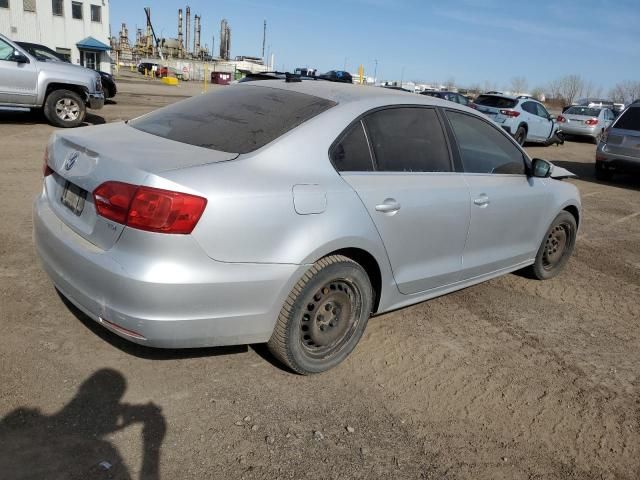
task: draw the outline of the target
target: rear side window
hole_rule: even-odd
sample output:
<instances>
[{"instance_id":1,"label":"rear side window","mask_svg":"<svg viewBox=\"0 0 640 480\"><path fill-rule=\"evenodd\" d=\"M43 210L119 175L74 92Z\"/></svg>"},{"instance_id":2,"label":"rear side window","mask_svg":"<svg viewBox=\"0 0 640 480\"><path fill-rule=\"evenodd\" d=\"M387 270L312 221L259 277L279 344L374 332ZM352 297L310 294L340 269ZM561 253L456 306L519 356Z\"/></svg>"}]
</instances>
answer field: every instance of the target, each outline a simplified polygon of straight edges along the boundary
<instances>
[{"instance_id":1,"label":"rear side window","mask_svg":"<svg viewBox=\"0 0 640 480\"><path fill-rule=\"evenodd\" d=\"M255 86L246 84L222 88L209 94L188 99L158 110L129 122L136 129L165 138L183 143L226 152L244 154L258 149L312 118L334 106L335 102L309 95L275 88Z\"/></svg>"},{"instance_id":2,"label":"rear side window","mask_svg":"<svg viewBox=\"0 0 640 480\"><path fill-rule=\"evenodd\" d=\"M333 148L331 154L332 163L338 171L373 171L373 165L368 144L363 127L362 122L359 121L349 129L349 130Z\"/></svg>"},{"instance_id":3,"label":"rear side window","mask_svg":"<svg viewBox=\"0 0 640 480\"><path fill-rule=\"evenodd\" d=\"M629 130L640 131L640 108L634 107L635 108L630 108L622 115L620 117L616 123L615 122L614 128Z\"/></svg>"},{"instance_id":4,"label":"rear side window","mask_svg":"<svg viewBox=\"0 0 640 480\"><path fill-rule=\"evenodd\" d=\"M514 108L517 104L517 100L507 98L493 95L480 95L477 99L475 103L479 105L497 108Z\"/></svg>"},{"instance_id":5,"label":"rear side window","mask_svg":"<svg viewBox=\"0 0 640 480\"><path fill-rule=\"evenodd\" d=\"M501 174L525 174L525 168L524 157L521 151L500 131L486 122L472 116L454 112L446 111L457 141L465 172L470 173Z\"/></svg>"},{"instance_id":6,"label":"rear side window","mask_svg":"<svg viewBox=\"0 0 640 480\"><path fill-rule=\"evenodd\" d=\"M532 114L537 115L537 111L536 104L532 102L524 102L521 106L522 109L527 112Z\"/></svg>"},{"instance_id":7,"label":"rear side window","mask_svg":"<svg viewBox=\"0 0 640 480\"><path fill-rule=\"evenodd\" d=\"M392 108L378 111L370 114L364 120L373 150L378 171L414 172L451 172L451 165L447 146L440 122L434 109L420 108Z\"/></svg>"}]
</instances>

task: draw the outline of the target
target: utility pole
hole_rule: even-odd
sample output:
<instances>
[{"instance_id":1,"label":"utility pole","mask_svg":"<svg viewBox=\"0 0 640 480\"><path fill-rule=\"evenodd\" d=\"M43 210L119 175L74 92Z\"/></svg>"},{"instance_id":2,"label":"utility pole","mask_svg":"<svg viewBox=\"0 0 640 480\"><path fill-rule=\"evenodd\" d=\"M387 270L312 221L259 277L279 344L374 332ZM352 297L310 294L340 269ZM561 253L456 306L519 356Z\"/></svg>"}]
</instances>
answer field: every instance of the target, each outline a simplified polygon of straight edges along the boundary
<instances>
[{"instance_id":1,"label":"utility pole","mask_svg":"<svg viewBox=\"0 0 640 480\"><path fill-rule=\"evenodd\" d=\"M265 50L266 36L266 32L267 24L266 20L264 20L263 29L263 33L262 52L262 58L264 64L265 58Z\"/></svg>"},{"instance_id":2,"label":"utility pole","mask_svg":"<svg viewBox=\"0 0 640 480\"><path fill-rule=\"evenodd\" d=\"M378 61L376 58L374 61L374 86L376 85L377 81L377 71Z\"/></svg>"}]
</instances>

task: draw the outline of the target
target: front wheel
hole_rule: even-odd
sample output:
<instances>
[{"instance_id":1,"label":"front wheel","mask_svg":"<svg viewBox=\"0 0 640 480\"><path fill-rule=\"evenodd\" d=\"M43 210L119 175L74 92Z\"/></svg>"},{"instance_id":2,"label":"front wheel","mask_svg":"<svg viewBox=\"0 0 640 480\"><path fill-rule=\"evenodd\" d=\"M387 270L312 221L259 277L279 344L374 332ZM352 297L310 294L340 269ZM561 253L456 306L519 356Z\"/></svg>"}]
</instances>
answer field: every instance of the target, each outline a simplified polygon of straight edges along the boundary
<instances>
[{"instance_id":1,"label":"front wheel","mask_svg":"<svg viewBox=\"0 0 640 480\"><path fill-rule=\"evenodd\" d=\"M296 372L305 375L323 372L342 362L354 349L365 330L373 305L373 291L368 275L360 265L349 258L339 255L332 255L319 260L308 270L293 288L280 312L275 329L268 343L269 349L276 358Z\"/></svg>"},{"instance_id":2,"label":"front wheel","mask_svg":"<svg viewBox=\"0 0 640 480\"><path fill-rule=\"evenodd\" d=\"M65 128L71 128L80 125L84 120L86 112L86 106L82 98L75 92L68 90L60 89L62 90L55 90L49 94L45 101L44 108L44 112L45 116L50 123L55 126Z\"/></svg>"},{"instance_id":3,"label":"front wheel","mask_svg":"<svg viewBox=\"0 0 640 480\"><path fill-rule=\"evenodd\" d=\"M561 272L573 252L575 245L577 229L577 223L574 216L568 212L562 211L554 220L546 234L540 246L534 263L531 267L531 272L536 279L543 280L553 278Z\"/></svg>"}]
</instances>

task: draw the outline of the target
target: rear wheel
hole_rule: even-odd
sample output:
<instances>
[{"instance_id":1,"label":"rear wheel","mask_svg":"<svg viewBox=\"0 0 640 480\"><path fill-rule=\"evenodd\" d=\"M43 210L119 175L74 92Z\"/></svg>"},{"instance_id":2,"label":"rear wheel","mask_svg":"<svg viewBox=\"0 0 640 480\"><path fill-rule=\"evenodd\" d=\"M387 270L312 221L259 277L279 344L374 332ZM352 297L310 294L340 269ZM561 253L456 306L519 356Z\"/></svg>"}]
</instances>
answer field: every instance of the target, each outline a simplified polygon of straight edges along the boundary
<instances>
[{"instance_id":1,"label":"rear wheel","mask_svg":"<svg viewBox=\"0 0 640 480\"><path fill-rule=\"evenodd\" d=\"M75 92L68 90L60 89L62 90L55 90L49 94L45 101L44 110L44 115L51 124L58 127L67 128L75 127L81 124L84 120L86 112L86 107L82 98Z\"/></svg>"},{"instance_id":2,"label":"rear wheel","mask_svg":"<svg viewBox=\"0 0 640 480\"><path fill-rule=\"evenodd\" d=\"M575 246L577 227L576 219L573 215L563 210L554 220L540 246L534 263L531 267L531 272L536 279L543 280L552 278L559 274L572 254Z\"/></svg>"},{"instance_id":3,"label":"rear wheel","mask_svg":"<svg viewBox=\"0 0 640 480\"><path fill-rule=\"evenodd\" d=\"M276 326L268 344L270 350L276 358L296 372L304 375L323 372L335 366L347 357L356 346L364 331L372 310L373 289L367 274L359 264L344 256L334 255L323 258L315 263L298 282L289 295L280 313Z\"/></svg>"},{"instance_id":4,"label":"rear wheel","mask_svg":"<svg viewBox=\"0 0 640 480\"><path fill-rule=\"evenodd\" d=\"M527 134L526 130L523 126L519 126L517 130L514 137L517 143L521 146L523 146L526 140Z\"/></svg>"},{"instance_id":5,"label":"rear wheel","mask_svg":"<svg viewBox=\"0 0 640 480\"><path fill-rule=\"evenodd\" d=\"M597 180L606 181L610 180L613 176L613 172L609 169L601 162L596 162L595 167L595 175Z\"/></svg>"}]
</instances>

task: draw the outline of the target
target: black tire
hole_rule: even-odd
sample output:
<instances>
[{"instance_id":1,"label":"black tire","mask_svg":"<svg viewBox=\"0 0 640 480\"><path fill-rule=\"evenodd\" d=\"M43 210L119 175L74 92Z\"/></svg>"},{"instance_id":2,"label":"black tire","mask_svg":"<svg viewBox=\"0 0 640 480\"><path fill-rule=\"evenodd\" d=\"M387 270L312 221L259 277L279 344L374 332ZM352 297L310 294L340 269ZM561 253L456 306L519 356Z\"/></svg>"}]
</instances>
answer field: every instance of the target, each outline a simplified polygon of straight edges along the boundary
<instances>
[{"instance_id":1,"label":"black tire","mask_svg":"<svg viewBox=\"0 0 640 480\"><path fill-rule=\"evenodd\" d=\"M334 255L320 259L308 270L293 288L281 310L273 333L268 343L269 349L276 358L297 373L305 375L320 373L330 369L342 362L353 350L362 336L372 311L374 293L368 275L360 265L349 258L339 255Z\"/></svg>"},{"instance_id":2,"label":"black tire","mask_svg":"<svg viewBox=\"0 0 640 480\"><path fill-rule=\"evenodd\" d=\"M577 223L575 217L568 212L563 211L555 218L542 241L536 256L535 262L530 268L530 272L535 279L544 280L550 279L558 275L563 269L574 250L577 230Z\"/></svg>"},{"instance_id":3,"label":"black tire","mask_svg":"<svg viewBox=\"0 0 640 480\"><path fill-rule=\"evenodd\" d=\"M75 92L68 90L61 89L52 91L45 100L44 109L44 114L49 123L55 126L65 128L71 128L80 125L84 120L86 113L86 106L84 100Z\"/></svg>"},{"instance_id":4,"label":"black tire","mask_svg":"<svg viewBox=\"0 0 640 480\"><path fill-rule=\"evenodd\" d=\"M595 167L595 175L596 179L602 181L606 181L611 180L612 176L613 176L613 172L605 167L601 162L596 162Z\"/></svg>"},{"instance_id":5,"label":"black tire","mask_svg":"<svg viewBox=\"0 0 640 480\"><path fill-rule=\"evenodd\" d=\"M519 126L514 136L514 138L519 145L523 146L526 140L527 135L527 131L523 126Z\"/></svg>"}]
</instances>

